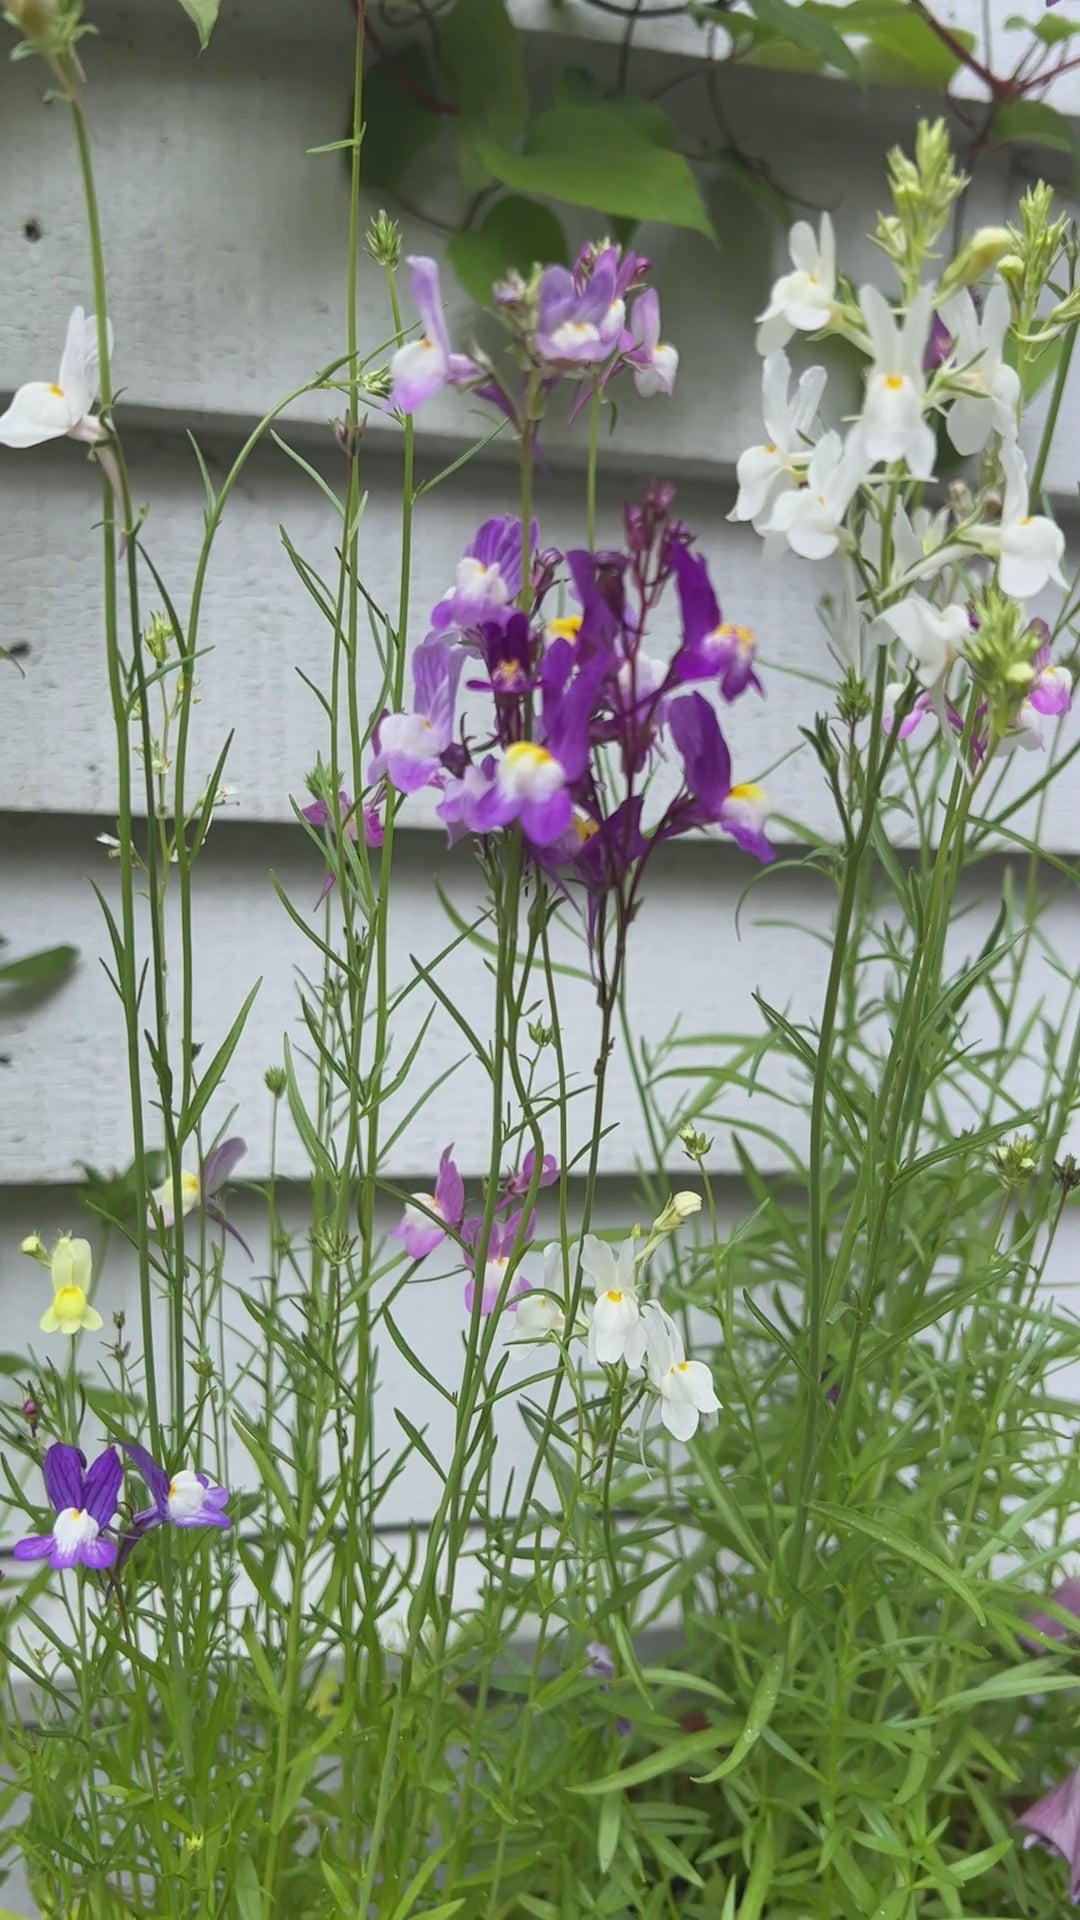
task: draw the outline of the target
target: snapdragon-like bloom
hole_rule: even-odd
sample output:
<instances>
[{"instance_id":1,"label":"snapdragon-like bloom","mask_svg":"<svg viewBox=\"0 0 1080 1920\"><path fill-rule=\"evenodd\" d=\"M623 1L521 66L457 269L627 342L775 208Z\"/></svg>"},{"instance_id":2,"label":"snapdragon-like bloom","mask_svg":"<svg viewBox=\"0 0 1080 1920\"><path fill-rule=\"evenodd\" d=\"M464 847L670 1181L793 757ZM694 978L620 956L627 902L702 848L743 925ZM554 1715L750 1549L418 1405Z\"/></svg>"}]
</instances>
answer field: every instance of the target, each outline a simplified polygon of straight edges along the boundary
<instances>
[{"instance_id":1,"label":"snapdragon-like bloom","mask_svg":"<svg viewBox=\"0 0 1080 1920\"><path fill-rule=\"evenodd\" d=\"M0 444L16 449L29 448L63 435L94 446L105 437L107 430L92 412L97 396L100 373L96 316L86 317L80 306L71 313L58 376L55 383L31 382L18 389L0 420ZM112 327L108 324L108 346L111 355L113 342Z\"/></svg>"},{"instance_id":2,"label":"snapdragon-like bloom","mask_svg":"<svg viewBox=\"0 0 1080 1920\"><path fill-rule=\"evenodd\" d=\"M433 259L423 256L408 256L407 263L411 270L411 290L423 327L423 335L417 340L408 342L396 351L390 365L391 385L390 404L400 412L410 414L445 386L467 386L482 376L483 369L470 357L452 351L444 315L438 267Z\"/></svg>"},{"instance_id":3,"label":"snapdragon-like bloom","mask_svg":"<svg viewBox=\"0 0 1080 1920\"><path fill-rule=\"evenodd\" d=\"M1017 1819L1016 1825L1063 1858L1069 1869L1069 1893L1073 1902L1080 1905L1080 1768L1077 1768Z\"/></svg>"},{"instance_id":4,"label":"snapdragon-like bloom","mask_svg":"<svg viewBox=\"0 0 1080 1920\"><path fill-rule=\"evenodd\" d=\"M503 1187L503 1200L523 1197L528 1191L532 1183L536 1167L536 1154L534 1148L530 1148L524 1156L520 1169L506 1178ZM558 1163L553 1155L546 1153L542 1155L538 1185L541 1189L551 1186L558 1180L560 1171Z\"/></svg>"},{"instance_id":5,"label":"snapdragon-like bloom","mask_svg":"<svg viewBox=\"0 0 1080 1920\"><path fill-rule=\"evenodd\" d=\"M546 267L540 279L537 300L537 321L534 344L541 360L566 371L608 360L620 344L625 324L625 300L620 290L618 249L606 248L597 257L590 270L583 270L580 264L576 273L557 265Z\"/></svg>"},{"instance_id":6,"label":"snapdragon-like bloom","mask_svg":"<svg viewBox=\"0 0 1080 1920\"><path fill-rule=\"evenodd\" d=\"M887 628L904 644L915 663L919 680L925 688L932 688L943 680L972 632L967 608L955 602L941 609L916 595L911 595L882 613L877 624Z\"/></svg>"},{"instance_id":7,"label":"snapdragon-like bloom","mask_svg":"<svg viewBox=\"0 0 1080 1920\"><path fill-rule=\"evenodd\" d=\"M740 455L735 469L740 491L729 519L756 522L765 514L779 493L797 484L806 469L811 452L804 443L818 410L827 378L826 369L816 365L802 374L793 399L790 394L791 368L787 355L779 350L766 356L762 372L762 401L767 442L748 448Z\"/></svg>"},{"instance_id":8,"label":"snapdragon-like bloom","mask_svg":"<svg viewBox=\"0 0 1080 1920\"><path fill-rule=\"evenodd\" d=\"M634 306L631 317L631 346L624 348L624 360L632 369L635 388L642 397L650 397L658 393L669 395L673 392L679 363L679 354L674 346L661 340L660 302L656 291L650 288L641 294Z\"/></svg>"},{"instance_id":9,"label":"snapdragon-like bloom","mask_svg":"<svg viewBox=\"0 0 1080 1920\"><path fill-rule=\"evenodd\" d=\"M809 460L805 484L783 492L774 500L768 516L757 524L763 534L782 534L790 548L801 557L814 560L830 557L838 548L847 507L872 466L862 426L856 424L844 441L836 430L830 430L819 440Z\"/></svg>"},{"instance_id":10,"label":"snapdragon-like bloom","mask_svg":"<svg viewBox=\"0 0 1080 1920\"><path fill-rule=\"evenodd\" d=\"M745 849L762 861L771 861L775 854L763 831L769 807L765 791L752 782L732 787L730 755L713 708L700 693L689 694L671 703L670 731L683 761L687 799L674 810L673 829L680 832L691 826L719 825Z\"/></svg>"},{"instance_id":11,"label":"snapdragon-like bloom","mask_svg":"<svg viewBox=\"0 0 1080 1920\"><path fill-rule=\"evenodd\" d=\"M347 838L356 844L359 836L358 816L362 811L365 845L370 850L376 850L382 847L384 840L384 828L377 806L371 805L358 809L345 789L338 791L338 819ZM302 817L312 826L326 828L335 826L335 815L325 799L316 799L300 810ZM329 865L315 907L320 905L336 884L336 875Z\"/></svg>"},{"instance_id":12,"label":"snapdragon-like bloom","mask_svg":"<svg viewBox=\"0 0 1080 1920\"><path fill-rule=\"evenodd\" d=\"M50 1261L50 1272L53 1288L53 1300L39 1322L41 1331L48 1333L60 1331L71 1338L80 1330L99 1331L103 1324L101 1315L89 1302L88 1296L92 1277L92 1254L89 1242L82 1238L63 1235L57 1239Z\"/></svg>"},{"instance_id":13,"label":"snapdragon-like bloom","mask_svg":"<svg viewBox=\"0 0 1080 1920\"><path fill-rule=\"evenodd\" d=\"M114 1447L106 1448L87 1469L85 1457L76 1447L57 1442L48 1448L42 1465L47 1494L57 1516L50 1534L34 1535L15 1543L12 1556L20 1562L46 1558L53 1570L67 1570L79 1563L95 1571L111 1567L117 1558L117 1543L102 1536L114 1524L123 1468Z\"/></svg>"},{"instance_id":14,"label":"snapdragon-like bloom","mask_svg":"<svg viewBox=\"0 0 1080 1920\"><path fill-rule=\"evenodd\" d=\"M224 1509L229 1497L228 1489L213 1484L206 1474L183 1467L171 1475L137 1442L120 1442L142 1476L153 1505L134 1514L131 1525L137 1538L157 1525L169 1524L183 1528L209 1526L227 1530L232 1524Z\"/></svg>"},{"instance_id":15,"label":"snapdragon-like bloom","mask_svg":"<svg viewBox=\"0 0 1080 1920\"><path fill-rule=\"evenodd\" d=\"M986 553L998 559L998 582L1003 592L1021 600L1039 593L1052 580L1064 589L1066 583L1061 567L1065 544L1063 532L1048 518L1028 511L1028 478L1025 457L1014 440L1007 439L1002 442L1001 455L1005 483L1000 522L973 528L971 536Z\"/></svg>"},{"instance_id":16,"label":"snapdragon-like bloom","mask_svg":"<svg viewBox=\"0 0 1080 1920\"><path fill-rule=\"evenodd\" d=\"M998 279L990 289L980 317L970 290L965 288L943 301L940 316L954 337L952 357L956 368L952 383L963 389L947 413L946 428L955 449L964 456L981 451L995 428L1005 439L1015 435L1021 392L1019 374L1003 360L1003 348L1012 310L1006 286Z\"/></svg>"},{"instance_id":17,"label":"snapdragon-like bloom","mask_svg":"<svg viewBox=\"0 0 1080 1920\"><path fill-rule=\"evenodd\" d=\"M660 1397L661 1422L675 1439L686 1442L696 1432L701 1416L719 1411L720 1405L708 1367L702 1362L687 1360L681 1335L675 1321L655 1302L647 1302L643 1310L646 1332L646 1371L650 1382Z\"/></svg>"},{"instance_id":18,"label":"snapdragon-like bloom","mask_svg":"<svg viewBox=\"0 0 1080 1920\"><path fill-rule=\"evenodd\" d=\"M512 514L489 518L482 524L456 567L455 583L431 611L431 626L436 633L477 628L512 606L520 591L522 551L520 519ZM531 531L530 551L535 551L538 531L534 521Z\"/></svg>"},{"instance_id":19,"label":"snapdragon-like bloom","mask_svg":"<svg viewBox=\"0 0 1080 1920\"><path fill-rule=\"evenodd\" d=\"M833 224L828 213L822 213L817 239L809 223L800 220L792 226L789 236L789 251L794 270L780 277L773 285L767 307L758 317L757 350L761 355L768 355L785 346L795 331L818 331L829 323L834 307L836 290L836 248Z\"/></svg>"},{"instance_id":20,"label":"snapdragon-like bloom","mask_svg":"<svg viewBox=\"0 0 1080 1920\"><path fill-rule=\"evenodd\" d=\"M1072 677L1068 670L1052 663L1049 635L1036 652L1032 663L1035 670L1035 677L1028 695L1028 703L1038 714L1055 717L1070 710L1072 705Z\"/></svg>"},{"instance_id":21,"label":"snapdragon-like bloom","mask_svg":"<svg viewBox=\"0 0 1080 1920\"><path fill-rule=\"evenodd\" d=\"M465 657L462 649L434 636L414 649L412 664L414 691L413 712L383 715L375 734L376 749L367 776L373 782L385 777L402 792L411 793L440 780L442 757L452 741L456 692Z\"/></svg>"},{"instance_id":22,"label":"snapdragon-like bloom","mask_svg":"<svg viewBox=\"0 0 1080 1920\"><path fill-rule=\"evenodd\" d=\"M579 662L574 643L557 639L549 648L541 665L543 741L519 740L511 743L497 762L487 792L478 800L467 823L481 833L518 819L527 838L538 847L550 847L560 840L570 826L573 810L570 788L585 773L589 756L589 721L607 664L602 656Z\"/></svg>"},{"instance_id":23,"label":"snapdragon-like bloom","mask_svg":"<svg viewBox=\"0 0 1080 1920\"><path fill-rule=\"evenodd\" d=\"M535 1228L535 1215L531 1216L522 1233L522 1214L518 1212L508 1217L505 1222L494 1222L489 1235L482 1281L481 1314L486 1317L493 1312L505 1282L508 1267L516 1242L526 1243L532 1238ZM465 1308L472 1313L476 1296L476 1269L475 1252L482 1235L482 1221L477 1219L464 1223L463 1236L471 1250L464 1255L472 1276L465 1287ZM529 1281L519 1274L507 1303L513 1308L517 1298L529 1292Z\"/></svg>"},{"instance_id":24,"label":"snapdragon-like bloom","mask_svg":"<svg viewBox=\"0 0 1080 1920\"><path fill-rule=\"evenodd\" d=\"M753 666L756 644L751 629L724 623L705 560L681 545L672 551L682 619L682 644L671 661L670 677L673 684L715 679L724 700L732 701L750 685L760 693L762 689Z\"/></svg>"},{"instance_id":25,"label":"snapdragon-like bloom","mask_svg":"<svg viewBox=\"0 0 1080 1920\"><path fill-rule=\"evenodd\" d=\"M514 1341L534 1343L561 1336L565 1330L565 1315L558 1296L562 1291L564 1275L564 1255L562 1245L556 1242L545 1248L543 1291L526 1286L510 1304L515 1315Z\"/></svg>"},{"instance_id":26,"label":"snapdragon-like bloom","mask_svg":"<svg viewBox=\"0 0 1080 1920\"><path fill-rule=\"evenodd\" d=\"M419 1206L415 1202L406 1205L402 1219L390 1231L390 1236L401 1239L410 1258L420 1261L433 1251L446 1237L447 1228L458 1230L463 1219L465 1199L463 1182L452 1156L452 1145L445 1148L440 1158L434 1193L424 1193L416 1196Z\"/></svg>"},{"instance_id":27,"label":"snapdragon-like bloom","mask_svg":"<svg viewBox=\"0 0 1080 1920\"><path fill-rule=\"evenodd\" d=\"M934 296L932 287L921 288L898 324L890 306L878 289L866 285L859 294L874 359L866 377L866 391L861 417L869 462L904 460L915 478L932 478L937 447L934 430L922 415L927 395L923 359L929 332Z\"/></svg>"},{"instance_id":28,"label":"snapdragon-like bloom","mask_svg":"<svg viewBox=\"0 0 1080 1920\"><path fill-rule=\"evenodd\" d=\"M901 740L909 738L926 719L934 720L938 717L934 699L925 691L917 695L911 709L897 727L896 712L907 689L904 682L889 682L885 689L882 722L883 730L889 733L896 732Z\"/></svg>"},{"instance_id":29,"label":"snapdragon-like bloom","mask_svg":"<svg viewBox=\"0 0 1080 1920\"><path fill-rule=\"evenodd\" d=\"M632 1368L640 1365L645 1351L645 1330L636 1284L636 1265L640 1246L634 1238L626 1239L616 1254L609 1245L588 1233L582 1241L581 1267L592 1281L596 1297L589 1319L588 1344L589 1357L594 1364L614 1365L622 1361Z\"/></svg>"},{"instance_id":30,"label":"snapdragon-like bloom","mask_svg":"<svg viewBox=\"0 0 1080 1920\"><path fill-rule=\"evenodd\" d=\"M209 1216L228 1231L251 1253L214 1198L227 1183L240 1159L247 1153L246 1143L242 1138L233 1136L219 1143L208 1156L199 1174L181 1168L179 1183L179 1212L186 1216L202 1205ZM175 1223L178 1202L170 1175L151 1195L152 1205L148 1210L149 1223L169 1230Z\"/></svg>"}]
</instances>

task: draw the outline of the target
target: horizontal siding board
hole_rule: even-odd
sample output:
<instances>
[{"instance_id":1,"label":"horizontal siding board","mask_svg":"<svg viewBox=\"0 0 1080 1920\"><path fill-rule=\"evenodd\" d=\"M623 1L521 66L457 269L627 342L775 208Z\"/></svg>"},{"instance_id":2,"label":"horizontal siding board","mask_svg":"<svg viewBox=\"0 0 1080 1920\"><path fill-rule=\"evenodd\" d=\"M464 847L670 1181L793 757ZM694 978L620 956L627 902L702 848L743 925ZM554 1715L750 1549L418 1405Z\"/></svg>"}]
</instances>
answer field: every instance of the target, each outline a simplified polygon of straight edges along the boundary
<instances>
[{"instance_id":1,"label":"horizontal siding board","mask_svg":"<svg viewBox=\"0 0 1080 1920\"><path fill-rule=\"evenodd\" d=\"M189 806L208 779L230 729L235 731L224 778L234 792L226 817L258 821L292 821L292 796L303 798L305 775L328 750L326 717L299 672L325 690L330 684L330 632L288 561L279 530L333 584L338 522L316 487L272 446L257 454L230 501L209 568L200 634L199 701L194 709L187 789ZM0 814L88 814L109 825L116 808L116 748L103 654L97 488L84 460L66 443L0 462L0 518L17 559L7 580L0 644L28 646L20 675L5 669L0 720ZM780 842L836 834L835 812L801 727L829 705L839 675L818 611L818 597L837 582L834 569L789 557L767 564L753 531L727 523L731 488L691 480L680 489L678 504L710 561L726 618L751 626L758 634L766 699L748 693L724 718L738 780L764 779L774 810L796 824L776 827ZM139 436L131 453L135 497L152 503L142 539L184 618L202 535L203 492L192 454L173 440ZM483 517L510 504L502 473L479 462L423 497L417 509L411 604L413 642L425 633L430 610L452 582L455 562ZM369 500L361 535L361 569L372 598L396 615L400 558L397 458L373 450L363 457ZM548 472L537 479L537 507L543 541L570 546L582 540L584 480ZM1080 849L1080 767L1074 766L1051 790L1041 832L1045 845L1065 852ZM381 677L366 621L362 627L361 703L366 713L378 700ZM610 477L601 494L600 539L617 541L625 487ZM665 656L677 645L677 602L670 592L649 638L650 650ZM1004 798L1024 792L1042 764L1022 753L1002 773ZM439 829L434 796L416 795L404 806L402 825ZM658 766L653 799L658 812L675 784L677 762ZM65 527L63 559L36 532L50 519ZM213 442L207 452L215 482L226 472L227 449ZM161 602L156 585L143 568L143 618ZM1011 823L1022 834L1034 830L1031 808ZM487 702L474 701L477 729L486 724ZM348 742L340 740L339 766L352 766ZM1068 718L1060 727L1063 746L1073 738Z\"/></svg>"}]
</instances>

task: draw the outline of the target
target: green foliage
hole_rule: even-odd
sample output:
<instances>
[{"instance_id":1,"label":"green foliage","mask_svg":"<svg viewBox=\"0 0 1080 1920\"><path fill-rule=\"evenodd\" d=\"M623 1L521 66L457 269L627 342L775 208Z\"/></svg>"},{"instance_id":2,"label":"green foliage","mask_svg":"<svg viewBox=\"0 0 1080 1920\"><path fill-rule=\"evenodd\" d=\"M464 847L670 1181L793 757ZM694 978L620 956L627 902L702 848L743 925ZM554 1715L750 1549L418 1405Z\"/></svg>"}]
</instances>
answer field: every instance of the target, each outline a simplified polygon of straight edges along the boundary
<instances>
[{"instance_id":1,"label":"green foliage","mask_svg":"<svg viewBox=\"0 0 1080 1920\"><path fill-rule=\"evenodd\" d=\"M1067 119L1046 103L1032 100L1018 100L1001 107L994 115L992 129L995 139L1002 143L1019 143L1073 153L1076 145L1072 129Z\"/></svg>"},{"instance_id":2,"label":"green foliage","mask_svg":"<svg viewBox=\"0 0 1080 1920\"><path fill-rule=\"evenodd\" d=\"M217 21L220 7L220 0L180 0L181 6L195 25L199 39L200 50L206 50Z\"/></svg>"},{"instance_id":3,"label":"green foliage","mask_svg":"<svg viewBox=\"0 0 1080 1920\"><path fill-rule=\"evenodd\" d=\"M682 156L638 133L632 119L606 106L554 107L531 121L521 153L513 153L486 141L481 150L489 171L505 185L525 193L534 193L636 220L654 220L714 237L712 226L689 164Z\"/></svg>"},{"instance_id":4,"label":"green foliage","mask_svg":"<svg viewBox=\"0 0 1080 1920\"><path fill-rule=\"evenodd\" d=\"M0 986L23 987L28 986L35 987L52 985L67 977L74 967L78 958L78 949L68 944L63 944L28 955L14 961L0 962ZM7 943L0 939L0 947Z\"/></svg>"},{"instance_id":5,"label":"green foliage","mask_svg":"<svg viewBox=\"0 0 1080 1920\"><path fill-rule=\"evenodd\" d=\"M458 233L448 245L448 258L463 287L481 304L489 299L492 286L514 268L526 278L535 264L569 264L569 253L565 233L557 217L544 204L509 194L491 207L478 227Z\"/></svg>"},{"instance_id":6,"label":"green foliage","mask_svg":"<svg viewBox=\"0 0 1080 1920\"><path fill-rule=\"evenodd\" d=\"M433 143L439 131L439 116L421 103L423 96L434 97L435 84L425 49L415 42L396 49L392 63L378 61L365 73L363 99L364 124L362 163L365 185L383 190L397 187L411 163ZM410 91L409 82L420 93Z\"/></svg>"},{"instance_id":7,"label":"green foliage","mask_svg":"<svg viewBox=\"0 0 1080 1920\"><path fill-rule=\"evenodd\" d=\"M457 112L457 127L462 174L467 184L482 185L486 177L484 151L488 144L512 146L520 137L529 115L521 36L511 24L504 0L457 0L438 30L440 58Z\"/></svg>"}]
</instances>

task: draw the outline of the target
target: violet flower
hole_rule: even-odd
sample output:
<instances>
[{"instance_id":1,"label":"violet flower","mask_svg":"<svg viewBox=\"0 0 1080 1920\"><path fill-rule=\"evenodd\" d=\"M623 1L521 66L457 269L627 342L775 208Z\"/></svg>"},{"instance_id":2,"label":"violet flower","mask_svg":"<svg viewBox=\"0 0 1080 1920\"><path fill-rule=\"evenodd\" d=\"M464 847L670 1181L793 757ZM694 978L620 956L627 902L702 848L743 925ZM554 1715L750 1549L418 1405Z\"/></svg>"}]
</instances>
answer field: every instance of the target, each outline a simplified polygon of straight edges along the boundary
<instances>
[{"instance_id":1,"label":"violet flower","mask_svg":"<svg viewBox=\"0 0 1080 1920\"><path fill-rule=\"evenodd\" d=\"M578 664L575 648L568 640L556 640L548 649L541 668L543 741L519 740L509 745L496 765L486 790L471 807L466 823L476 832L485 833L519 819L527 840L540 848L552 846L567 832L574 814L570 787L584 776L589 760L589 721L606 665L602 659Z\"/></svg>"},{"instance_id":2,"label":"violet flower","mask_svg":"<svg viewBox=\"0 0 1080 1920\"><path fill-rule=\"evenodd\" d=\"M1080 1768L1077 1768L1018 1818L1015 1824L1065 1860L1069 1868L1069 1893L1073 1902L1080 1905Z\"/></svg>"},{"instance_id":3,"label":"violet flower","mask_svg":"<svg viewBox=\"0 0 1080 1920\"><path fill-rule=\"evenodd\" d=\"M723 698L730 703L751 685L758 693L764 692L753 668L755 641L752 632L746 627L723 624L721 611L703 558L688 551L683 545L675 545L671 552L682 616L683 643L671 661L672 683L715 679Z\"/></svg>"},{"instance_id":4,"label":"violet flower","mask_svg":"<svg viewBox=\"0 0 1080 1920\"><path fill-rule=\"evenodd\" d=\"M598 1682L599 1690L606 1693L610 1691L616 1675L615 1660L611 1649L605 1642L591 1641L586 1645L587 1663L584 1670L586 1676ZM626 1738L632 1730L632 1721L620 1715L616 1721L616 1730L619 1737Z\"/></svg>"},{"instance_id":5,"label":"violet flower","mask_svg":"<svg viewBox=\"0 0 1080 1920\"><path fill-rule=\"evenodd\" d=\"M461 649L433 636L415 648L412 659L414 706L413 712L383 715L375 734L376 751L369 768L369 778L373 782L385 776L399 791L411 793L440 781L443 757L453 738L455 698L465 656Z\"/></svg>"},{"instance_id":6,"label":"violet flower","mask_svg":"<svg viewBox=\"0 0 1080 1920\"><path fill-rule=\"evenodd\" d=\"M717 824L731 835L743 849L766 863L774 858L774 851L763 830L767 814L767 796L755 783L732 786L730 756L713 709L700 693L692 693L671 703L669 727L683 762L687 798L671 810L671 824L662 831L665 838L694 826Z\"/></svg>"},{"instance_id":7,"label":"violet flower","mask_svg":"<svg viewBox=\"0 0 1080 1920\"><path fill-rule=\"evenodd\" d=\"M87 1469L85 1457L79 1449L63 1443L54 1443L46 1451L42 1467L46 1490L57 1515L51 1534L30 1536L14 1544L13 1556L18 1562L46 1558L53 1570L67 1570L80 1563L93 1570L105 1570L117 1560L117 1543L104 1537L104 1530L113 1526L122 1479L122 1464L114 1448L108 1446Z\"/></svg>"},{"instance_id":8,"label":"violet flower","mask_svg":"<svg viewBox=\"0 0 1080 1920\"><path fill-rule=\"evenodd\" d=\"M451 1144L441 1154L434 1193L417 1194L416 1199L421 1205L407 1204L400 1222L390 1230L390 1236L401 1239L410 1258L421 1261L447 1237L447 1228L460 1229L464 1213L464 1185L452 1156L453 1149Z\"/></svg>"},{"instance_id":9,"label":"violet flower","mask_svg":"<svg viewBox=\"0 0 1080 1920\"><path fill-rule=\"evenodd\" d=\"M935 312L932 318L928 336L922 359L922 370L924 374L931 374L939 370L949 359L953 350L954 343L952 334L939 314Z\"/></svg>"},{"instance_id":10,"label":"violet flower","mask_svg":"<svg viewBox=\"0 0 1080 1920\"><path fill-rule=\"evenodd\" d=\"M503 1201L524 1197L532 1183L536 1166L536 1149L530 1148L524 1157L520 1169L506 1178L503 1190ZM543 1188L549 1187L558 1180L560 1171L558 1163L553 1155L543 1154L538 1187Z\"/></svg>"},{"instance_id":11,"label":"violet flower","mask_svg":"<svg viewBox=\"0 0 1080 1920\"><path fill-rule=\"evenodd\" d=\"M222 1141L209 1153L198 1175L182 1168L179 1179L179 1212L185 1216L199 1209L234 1238L252 1259L251 1250L238 1231L226 1217L223 1207L215 1197L227 1183L240 1159L247 1153L246 1141L234 1135ZM148 1218L150 1224L168 1230L175 1224L177 1205L171 1175L152 1192Z\"/></svg>"},{"instance_id":12,"label":"violet flower","mask_svg":"<svg viewBox=\"0 0 1080 1920\"><path fill-rule=\"evenodd\" d=\"M485 1318L493 1312L504 1284L507 1267L521 1228L522 1216L520 1210L501 1223L493 1222L490 1232L483 1275L481 1313ZM475 1250L481 1238L483 1221L476 1219L464 1223L463 1237L469 1249L464 1257L472 1275L465 1288L465 1305L468 1312L472 1313L476 1296L476 1277ZM519 1274L512 1289L511 1302L530 1290L528 1281ZM533 1213L520 1237L523 1244L534 1237L536 1221Z\"/></svg>"},{"instance_id":13,"label":"violet flower","mask_svg":"<svg viewBox=\"0 0 1080 1920\"><path fill-rule=\"evenodd\" d=\"M207 1526L228 1529L232 1523L224 1508L230 1496L228 1489L212 1484L207 1474L184 1468L171 1475L138 1443L123 1441L121 1445L142 1475L153 1505L134 1514L131 1522L133 1533L124 1544L130 1549L131 1542L156 1526L168 1524L184 1528Z\"/></svg>"},{"instance_id":14,"label":"violet flower","mask_svg":"<svg viewBox=\"0 0 1080 1920\"><path fill-rule=\"evenodd\" d=\"M438 266L433 259L423 256L407 256L407 263L411 270L411 290L424 330L421 337L402 346L393 356L390 367L391 381L390 405L405 414L410 414L447 385L458 387L467 386L483 376L484 369L470 357L452 351L444 317Z\"/></svg>"},{"instance_id":15,"label":"violet flower","mask_svg":"<svg viewBox=\"0 0 1080 1920\"><path fill-rule=\"evenodd\" d=\"M561 266L548 266L542 273L538 287L537 322L534 345L541 360L567 371L610 359L620 344L625 324L625 301L618 289L619 275L615 249L606 249L596 259L590 270L573 272Z\"/></svg>"},{"instance_id":16,"label":"violet flower","mask_svg":"<svg viewBox=\"0 0 1080 1920\"><path fill-rule=\"evenodd\" d=\"M480 527L456 568L455 584L432 609L431 626L436 633L479 627L513 605L521 590L522 543L520 519L512 514L487 519ZM530 552L536 551L538 526L533 522L531 530Z\"/></svg>"},{"instance_id":17,"label":"violet flower","mask_svg":"<svg viewBox=\"0 0 1080 1920\"><path fill-rule=\"evenodd\" d=\"M1045 715L1058 715L1072 709L1072 681L1070 673L1066 669L1052 664L1049 630L1037 651L1032 663L1036 673L1026 701L1039 713ZM1032 622L1032 624L1045 628L1045 622Z\"/></svg>"},{"instance_id":18,"label":"violet flower","mask_svg":"<svg viewBox=\"0 0 1080 1920\"><path fill-rule=\"evenodd\" d=\"M373 805L358 809L347 792L342 788L338 793L338 817L346 837L356 844L359 835L358 812L363 814L365 846L369 849L380 849L385 841L383 824L377 807ZM316 799L300 810L302 818L314 827L335 827L334 812L324 799ZM336 875L329 865L316 904L317 908L336 884Z\"/></svg>"},{"instance_id":19,"label":"violet flower","mask_svg":"<svg viewBox=\"0 0 1080 1920\"><path fill-rule=\"evenodd\" d=\"M1050 1600L1061 1612L1072 1617L1072 1626L1041 1609L1026 1616L1027 1624L1034 1632L1045 1638L1064 1643L1080 1634L1080 1578L1066 1578L1052 1592ZM1018 1638L1037 1653L1047 1650L1041 1641L1026 1633L1019 1633Z\"/></svg>"}]
</instances>

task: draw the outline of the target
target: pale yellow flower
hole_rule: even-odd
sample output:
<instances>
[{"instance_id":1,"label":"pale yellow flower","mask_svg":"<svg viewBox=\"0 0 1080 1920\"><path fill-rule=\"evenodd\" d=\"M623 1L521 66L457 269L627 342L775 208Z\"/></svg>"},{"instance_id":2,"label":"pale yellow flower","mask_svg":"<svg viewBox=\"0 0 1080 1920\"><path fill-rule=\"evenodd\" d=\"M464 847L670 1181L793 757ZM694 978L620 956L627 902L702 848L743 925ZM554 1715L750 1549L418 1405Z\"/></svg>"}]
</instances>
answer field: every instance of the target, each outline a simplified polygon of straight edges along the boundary
<instances>
[{"instance_id":1,"label":"pale yellow flower","mask_svg":"<svg viewBox=\"0 0 1080 1920\"><path fill-rule=\"evenodd\" d=\"M99 1331L103 1324L101 1315L89 1304L88 1293L92 1276L92 1257L90 1245L85 1239L63 1235L56 1242L50 1264L54 1295L52 1303L42 1316L39 1327L45 1333L60 1332L72 1337L80 1330Z\"/></svg>"}]
</instances>

